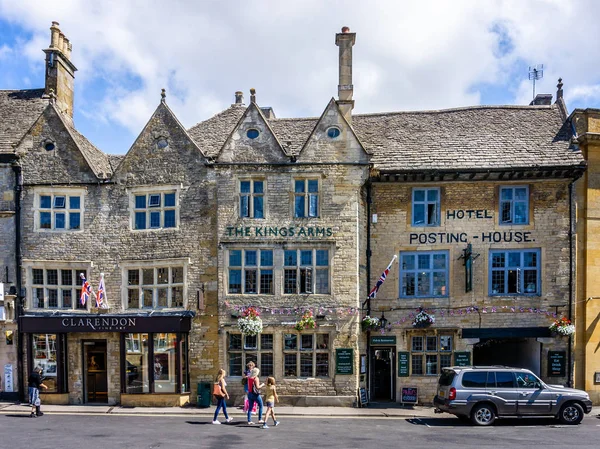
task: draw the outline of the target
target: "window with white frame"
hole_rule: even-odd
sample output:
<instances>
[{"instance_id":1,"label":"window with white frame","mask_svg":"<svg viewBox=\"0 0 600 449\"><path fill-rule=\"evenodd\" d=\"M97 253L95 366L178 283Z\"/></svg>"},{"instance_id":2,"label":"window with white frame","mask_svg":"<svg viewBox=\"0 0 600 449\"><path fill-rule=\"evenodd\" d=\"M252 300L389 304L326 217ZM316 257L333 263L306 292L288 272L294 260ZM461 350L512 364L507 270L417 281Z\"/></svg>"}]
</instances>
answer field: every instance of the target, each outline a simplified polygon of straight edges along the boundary
<instances>
[{"instance_id":1,"label":"window with white frame","mask_svg":"<svg viewBox=\"0 0 600 449\"><path fill-rule=\"evenodd\" d=\"M490 250L489 264L489 295L539 295L541 290L540 277L541 262L539 249L528 249L524 250Z\"/></svg>"},{"instance_id":2,"label":"window with white frame","mask_svg":"<svg viewBox=\"0 0 600 449\"><path fill-rule=\"evenodd\" d=\"M160 265L131 268L126 268L126 308L131 309L150 308L154 309L167 308L179 308L184 306L184 299L185 265Z\"/></svg>"},{"instance_id":3,"label":"window with white frame","mask_svg":"<svg viewBox=\"0 0 600 449\"><path fill-rule=\"evenodd\" d=\"M157 190L153 189L146 191L135 189L132 193L132 228L135 230L160 229L166 229L177 228L178 224L179 208L179 200L178 189L174 188L172 189Z\"/></svg>"},{"instance_id":4,"label":"window with white frame","mask_svg":"<svg viewBox=\"0 0 600 449\"><path fill-rule=\"evenodd\" d=\"M284 294L330 294L329 279L329 251L325 249L295 249L291 250L284 250Z\"/></svg>"},{"instance_id":5,"label":"window with white frame","mask_svg":"<svg viewBox=\"0 0 600 449\"><path fill-rule=\"evenodd\" d=\"M330 351L330 338L329 334L323 333L291 333L283 335L284 341L284 377L329 377Z\"/></svg>"},{"instance_id":6,"label":"window with white frame","mask_svg":"<svg viewBox=\"0 0 600 449\"><path fill-rule=\"evenodd\" d=\"M296 179L294 182L294 217L299 218L310 218L319 217L319 179Z\"/></svg>"},{"instance_id":7,"label":"window with white frame","mask_svg":"<svg viewBox=\"0 0 600 449\"><path fill-rule=\"evenodd\" d=\"M27 269L27 283L30 287L31 308L50 309L87 309L88 304L81 304L80 299L83 282L80 275L83 274L87 279L87 270L83 268L48 268L35 265Z\"/></svg>"},{"instance_id":8,"label":"window with white frame","mask_svg":"<svg viewBox=\"0 0 600 449\"><path fill-rule=\"evenodd\" d=\"M231 249L229 253L228 278L228 294L265 294L270 295L274 294L274 274L273 249Z\"/></svg>"},{"instance_id":9,"label":"window with white frame","mask_svg":"<svg viewBox=\"0 0 600 449\"><path fill-rule=\"evenodd\" d=\"M231 376L241 376L246 368L247 364L252 360L260 370L260 374L265 377L272 376L274 372L273 339L273 334L262 333L253 336L238 334L229 334L228 350L229 366L228 374Z\"/></svg>"},{"instance_id":10,"label":"window with white frame","mask_svg":"<svg viewBox=\"0 0 600 449\"><path fill-rule=\"evenodd\" d=\"M419 297L443 297L448 296L449 292L448 283L449 276L448 259L448 251L427 252L422 251L420 252L402 252L400 255L400 297L406 298Z\"/></svg>"},{"instance_id":11,"label":"window with white frame","mask_svg":"<svg viewBox=\"0 0 600 449\"><path fill-rule=\"evenodd\" d=\"M452 335L413 335L411 339L411 371L412 375L436 375L440 374L442 369L452 365L452 360L453 340Z\"/></svg>"},{"instance_id":12,"label":"window with white frame","mask_svg":"<svg viewBox=\"0 0 600 449\"><path fill-rule=\"evenodd\" d=\"M527 186L513 186L509 187L500 187L500 204L499 208L500 212L500 224L515 224L524 225L529 224L529 190Z\"/></svg>"},{"instance_id":13,"label":"window with white frame","mask_svg":"<svg viewBox=\"0 0 600 449\"><path fill-rule=\"evenodd\" d=\"M79 189L52 189L48 191L37 191L34 199L35 227L36 230L68 231L78 231L82 229L83 225L83 190Z\"/></svg>"},{"instance_id":14,"label":"window with white frame","mask_svg":"<svg viewBox=\"0 0 600 449\"><path fill-rule=\"evenodd\" d=\"M440 188L413 188L412 193L412 226L440 226Z\"/></svg>"},{"instance_id":15,"label":"window with white frame","mask_svg":"<svg viewBox=\"0 0 600 449\"><path fill-rule=\"evenodd\" d=\"M260 219L264 218L264 188L265 180L242 180L239 182L240 196L240 217L245 218L256 218Z\"/></svg>"}]
</instances>

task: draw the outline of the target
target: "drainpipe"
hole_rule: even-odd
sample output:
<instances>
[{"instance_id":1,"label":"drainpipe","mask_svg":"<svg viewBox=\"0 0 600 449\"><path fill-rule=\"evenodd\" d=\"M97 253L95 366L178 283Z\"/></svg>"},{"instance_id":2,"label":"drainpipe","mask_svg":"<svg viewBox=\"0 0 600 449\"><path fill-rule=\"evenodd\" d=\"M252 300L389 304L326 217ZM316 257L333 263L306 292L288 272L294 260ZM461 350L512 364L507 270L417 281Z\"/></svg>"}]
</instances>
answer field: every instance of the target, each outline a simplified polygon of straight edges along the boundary
<instances>
[{"instance_id":1,"label":"drainpipe","mask_svg":"<svg viewBox=\"0 0 600 449\"><path fill-rule=\"evenodd\" d=\"M574 229L573 229L575 222L573 215L574 211L573 205L574 199L574 181L569 182L569 260L570 264L569 277L569 292L568 315L568 319L572 321L573 295L573 276L575 267L574 264L574 258L573 241ZM573 387L573 359L572 354L573 336L569 335L568 341L567 362L568 374L567 372L568 387Z\"/></svg>"},{"instance_id":2,"label":"drainpipe","mask_svg":"<svg viewBox=\"0 0 600 449\"><path fill-rule=\"evenodd\" d=\"M23 344L24 340L21 325L20 318L23 313L22 278L21 241L21 204L22 182L22 170L21 166L17 164L12 165L15 176L15 270L17 297L16 313L17 327L17 365L19 389L19 397L21 401L25 401L24 386L24 377Z\"/></svg>"},{"instance_id":3,"label":"drainpipe","mask_svg":"<svg viewBox=\"0 0 600 449\"><path fill-rule=\"evenodd\" d=\"M367 298L366 302L367 308L367 315L371 315L371 300L369 296L369 292L371 283L370 279L371 267L371 217L372 185L370 180L367 180L366 185L366 192L367 196L366 199L367 203L366 207L367 217L367 223L366 232L367 236L366 249L366 273L367 283L366 288ZM366 334L367 341L366 344L366 385L367 393L370 392L370 337L371 333L369 329ZM359 404L360 402L360 396L359 398Z\"/></svg>"}]
</instances>

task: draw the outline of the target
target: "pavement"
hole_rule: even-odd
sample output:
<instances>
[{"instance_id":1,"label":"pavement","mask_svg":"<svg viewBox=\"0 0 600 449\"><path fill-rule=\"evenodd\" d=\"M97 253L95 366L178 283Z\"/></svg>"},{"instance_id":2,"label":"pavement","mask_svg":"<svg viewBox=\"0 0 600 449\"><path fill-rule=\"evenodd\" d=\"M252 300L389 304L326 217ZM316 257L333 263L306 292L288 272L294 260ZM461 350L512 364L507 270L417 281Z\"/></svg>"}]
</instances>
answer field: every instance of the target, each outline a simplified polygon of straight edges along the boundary
<instances>
[{"instance_id":1,"label":"pavement","mask_svg":"<svg viewBox=\"0 0 600 449\"><path fill-rule=\"evenodd\" d=\"M276 406L275 410L277 415L303 417L336 417L403 418L407 419L414 418L452 417L448 414L435 414L434 407L426 406L405 406L393 403L373 403L361 408L343 407L316 407ZM64 414L142 416L213 416L214 406L206 408L188 407L129 407L101 405L46 405L42 404L43 413L56 414ZM0 414L29 414L32 408L27 404L0 402ZM235 418L242 418L247 416L240 407L228 407L228 413ZM600 416L600 407L594 407L588 416Z\"/></svg>"},{"instance_id":2,"label":"pavement","mask_svg":"<svg viewBox=\"0 0 600 449\"><path fill-rule=\"evenodd\" d=\"M393 404L373 404L363 408L341 407L316 407L276 406L275 410L277 415L287 416L310 417L328 416L335 417L385 417L411 418L441 416L435 415L433 407L417 406L404 406ZM100 415L104 414L113 415L143 415L147 416L158 415L181 416L212 416L214 412L214 405L208 408L184 407L130 407L99 405L42 405L42 412L52 414L85 414ZM8 403L0 403L0 414L14 414L29 413L31 408L28 404ZM228 413L235 418L242 417L246 415L240 407L228 407ZM600 413L600 406L597 411Z\"/></svg>"}]
</instances>

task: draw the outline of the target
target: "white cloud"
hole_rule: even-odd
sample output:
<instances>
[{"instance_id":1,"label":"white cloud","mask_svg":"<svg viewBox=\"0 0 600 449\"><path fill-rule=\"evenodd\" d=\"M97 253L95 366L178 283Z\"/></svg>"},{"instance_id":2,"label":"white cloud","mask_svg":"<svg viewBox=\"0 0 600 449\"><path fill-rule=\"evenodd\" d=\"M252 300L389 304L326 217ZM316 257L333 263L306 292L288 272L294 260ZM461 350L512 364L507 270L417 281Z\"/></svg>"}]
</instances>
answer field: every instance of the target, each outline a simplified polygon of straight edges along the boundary
<instances>
[{"instance_id":1,"label":"white cloud","mask_svg":"<svg viewBox=\"0 0 600 449\"><path fill-rule=\"evenodd\" d=\"M526 69L529 64L544 63L547 71L535 90L554 94L557 77L565 79L565 99L600 101L596 88L600 78L597 62L600 58L599 2L592 0L555 1L545 0L484 2L471 0L421 2L340 0L325 2L314 0L207 2L184 0L169 2L155 0L87 2L83 0L52 2L28 0L17 2L0 0L0 15L34 34L24 46L24 55L40 67L44 57L40 50L48 45L50 21L57 20L73 45L73 61L77 67L78 105L86 116L102 122L115 121L137 136L160 100L160 88L167 88L167 102L187 127L229 106L236 90L243 90L247 99L249 87L256 87L259 104L273 106L278 116L318 116L332 96L337 96L337 50L333 36L345 24L358 34L354 51L355 112L444 108L477 104L481 99L480 87L497 90L505 103L526 104L532 99ZM108 89L98 96L98 80Z\"/></svg>"}]
</instances>

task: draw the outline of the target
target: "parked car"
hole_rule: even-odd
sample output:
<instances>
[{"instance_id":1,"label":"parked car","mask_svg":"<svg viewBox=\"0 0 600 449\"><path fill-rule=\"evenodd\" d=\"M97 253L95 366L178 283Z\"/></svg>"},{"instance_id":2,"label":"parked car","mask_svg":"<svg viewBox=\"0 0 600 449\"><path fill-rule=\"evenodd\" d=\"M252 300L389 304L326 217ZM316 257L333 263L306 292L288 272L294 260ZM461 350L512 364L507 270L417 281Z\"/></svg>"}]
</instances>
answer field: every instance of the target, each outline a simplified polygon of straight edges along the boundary
<instances>
[{"instance_id":1,"label":"parked car","mask_svg":"<svg viewBox=\"0 0 600 449\"><path fill-rule=\"evenodd\" d=\"M439 379L437 395L433 398L437 413L447 412L463 419L470 419L473 424L482 426L491 425L497 417L522 416L555 417L565 424L579 424L585 415L592 411L592 403L586 391L555 385L548 385L542 381L529 370L525 369L500 366L479 367L478 366L444 368Z\"/></svg>"}]
</instances>

